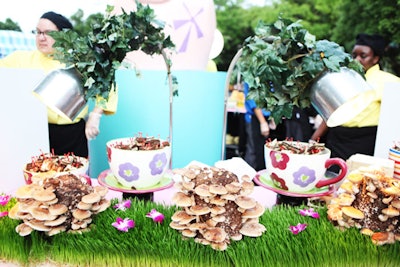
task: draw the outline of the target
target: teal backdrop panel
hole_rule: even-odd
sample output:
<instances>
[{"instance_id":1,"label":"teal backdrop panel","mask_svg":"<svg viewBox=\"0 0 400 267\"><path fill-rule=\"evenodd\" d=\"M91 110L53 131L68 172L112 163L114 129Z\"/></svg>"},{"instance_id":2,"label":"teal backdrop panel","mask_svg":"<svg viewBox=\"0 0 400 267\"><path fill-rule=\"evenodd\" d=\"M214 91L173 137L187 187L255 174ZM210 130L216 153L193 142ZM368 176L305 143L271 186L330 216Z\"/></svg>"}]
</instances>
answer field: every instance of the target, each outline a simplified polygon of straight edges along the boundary
<instances>
[{"instance_id":1,"label":"teal backdrop panel","mask_svg":"<svg viewBox=\"0 0 400 267\"><path fill-rule=\"evenodd\" d=\"M221 159L222 149L222 141L225 135L225 130L223 125L224 115L224 100L226 72L190 71L174 71L173 75L177 77L179 95L173 98L172 157L172 168L180 168L195 160L211 165ZM139 78L133 70L118 70L116 74L119 95L117 112L113 115L103 115L100 124L100 134L93 140L89 141L90 176L96 178L103 171L109 169L106 153L106 143L110 140L125 137L133 137L140 132L144 135L159 137L163 139L169 138L170 110L169 90L166 71L140 71Z\"/></svg>"}]
</instances>

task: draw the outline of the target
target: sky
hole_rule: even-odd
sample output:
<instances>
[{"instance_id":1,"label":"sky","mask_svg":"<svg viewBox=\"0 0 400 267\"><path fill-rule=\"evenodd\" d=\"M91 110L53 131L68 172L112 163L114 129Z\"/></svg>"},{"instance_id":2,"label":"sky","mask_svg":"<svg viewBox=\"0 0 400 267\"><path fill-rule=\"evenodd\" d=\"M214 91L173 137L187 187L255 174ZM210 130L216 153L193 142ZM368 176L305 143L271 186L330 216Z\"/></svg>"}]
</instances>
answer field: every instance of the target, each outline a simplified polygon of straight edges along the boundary
<instances>
[{"instance_id":1,"label":"sky","mask_svg":"<svg viewBox=\"0 0 400 267\"><path fill-rule=\"evenodd\" d=\"M66 1L54 0L10 0L0 8L0 21L4 23L7 18L11 18L13 21L18 23L23 32L30 32L35 29L38 18L44 13L51 10L52 11L62 14L68 18L75 13L79 9L83 9L85 17L91 14L101 12L105 12L107 4L112 4L114 0L70 0ZM263 5L270 1L262 0L246 0L247 4L256 5Z\"/></svg>"}]
</instances>

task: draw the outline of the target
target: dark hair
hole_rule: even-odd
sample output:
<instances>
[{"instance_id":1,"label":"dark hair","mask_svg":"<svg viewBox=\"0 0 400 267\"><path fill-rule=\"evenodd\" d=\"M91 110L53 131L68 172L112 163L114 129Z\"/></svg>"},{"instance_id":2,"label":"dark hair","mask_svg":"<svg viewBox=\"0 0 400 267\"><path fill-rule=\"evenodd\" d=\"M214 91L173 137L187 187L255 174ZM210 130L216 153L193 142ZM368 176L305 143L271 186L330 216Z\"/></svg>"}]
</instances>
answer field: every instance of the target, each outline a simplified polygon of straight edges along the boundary
<instances>
[{"instance_id":1,"label":"dark hair","mask_svg":"<svg viewBox=\"0 0 400 267\"><path fill-rule=\"evenodd\" d=\"M73 27L71 23L67 18L60 14L56 13L52 11L50 11L45 13L40 17L46 19L47 19L54 23L57 26L58 30L68 29L72 29L72 27Z\"/></svg>"},{"instance_id":2,"label":"dark hair","mask_svg":"<svg viewBox=\"0 0 400 267\"><path fill-rule=\"evenodd\" d=\"M356 36L356 45L363 45L368 46L373 50L374 54L380 57L384 56L385 49L388 43L387 41L383 36L376 34L371 35L363 33L361 33Z\"/></svg>"}]
</instances>

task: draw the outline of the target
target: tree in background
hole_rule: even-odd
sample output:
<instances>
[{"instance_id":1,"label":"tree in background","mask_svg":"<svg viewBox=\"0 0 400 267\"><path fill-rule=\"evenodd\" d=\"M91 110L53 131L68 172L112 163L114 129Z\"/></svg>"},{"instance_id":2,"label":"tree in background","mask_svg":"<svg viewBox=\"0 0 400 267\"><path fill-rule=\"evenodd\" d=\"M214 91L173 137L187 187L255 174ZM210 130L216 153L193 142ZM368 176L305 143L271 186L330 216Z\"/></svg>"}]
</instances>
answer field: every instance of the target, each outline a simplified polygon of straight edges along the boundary
<instances>
[{"instance_id":1,"label":"tree in background","mask_svg":"<svg viewBox=\"0 0 400 267\"><path fill-rule=\"evenodd\" d=\"M19 24L13 21L9 18L7 18L4 23L0 21L0 30L6 30L21 31Z\"/></svg>"}]
</instances>

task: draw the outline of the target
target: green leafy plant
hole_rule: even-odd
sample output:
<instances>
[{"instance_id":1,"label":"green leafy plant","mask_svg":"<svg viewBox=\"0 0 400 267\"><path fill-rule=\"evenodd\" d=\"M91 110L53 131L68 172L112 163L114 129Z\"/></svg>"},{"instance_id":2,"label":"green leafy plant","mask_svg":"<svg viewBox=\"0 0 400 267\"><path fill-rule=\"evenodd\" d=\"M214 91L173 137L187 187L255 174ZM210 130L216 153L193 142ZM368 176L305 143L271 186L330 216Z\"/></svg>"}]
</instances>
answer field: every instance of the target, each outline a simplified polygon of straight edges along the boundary
<instances>
[{"instance_id":1,"label":"green leafy plant","mask_svg":"<svg viewBox=\"0 0 400 267\"><path fill-rule=\"evenodd\" d=\"M348 67L363 75L362 65L357 61L353 60L350 54L346 53L342 47L336 43L326 40L316 40L316 37L303 28L299 21L295 22L280 17L277 21L271 24L260 22L255 30L255 35L247 38L244 43L238 63L239 71L245 81L249 86L248 98L255 100L259 107L263 107L270 111L276 123L281 123L282 117L291 118L294 105L304 109L310 106L310 89L315 79L327 71L339 72L341 67Z\"/></svg>"},{"instance_id":2,"label":"green leafy plant","mask_svg":"<svg viewBox=\"0 0 400 267\"><path fill-rule=\"evenodd\" d=\"M91 26L93 30L84 36L80 36L77 32L70 30L56 32L52 32L51 35L56 41L54 45L56 50L54 58L66 64L67 67L74 67L81 76L86 99L93 98L100 96L107 100L111 90L115 87L115 71L121 67L129 67L123 61L128 52L140 50L149 55L159 54L163 56L166 64L168 74L171 78L174 94L176 94L176 79L171 76L171 67L172 63L167 54L175 47L169 36L166 36L164 32L164 22L157 20L153 9L136 1L137 8L135 12L128 13L122 10L122 14L116 15L112 14L114 6L108 6L105 14L101 21Z\"/></svg>"}]
</instances>

